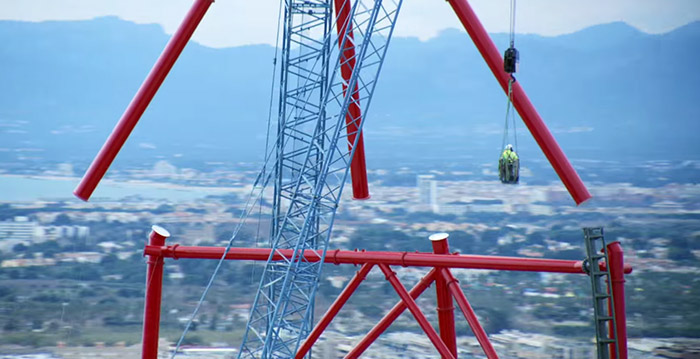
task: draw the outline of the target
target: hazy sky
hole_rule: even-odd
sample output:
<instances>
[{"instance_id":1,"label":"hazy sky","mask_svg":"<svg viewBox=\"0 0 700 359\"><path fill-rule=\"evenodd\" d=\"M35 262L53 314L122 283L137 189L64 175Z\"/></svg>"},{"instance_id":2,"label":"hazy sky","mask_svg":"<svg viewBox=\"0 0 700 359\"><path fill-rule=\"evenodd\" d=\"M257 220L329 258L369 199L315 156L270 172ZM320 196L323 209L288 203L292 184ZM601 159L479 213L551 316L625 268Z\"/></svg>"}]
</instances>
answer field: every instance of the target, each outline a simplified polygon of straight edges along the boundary
<instances>
[{"instance_id":1,"label":"hazy sky","mask_svg":"<svg viewBox=\"0 0 700 359\"><path fill-rule=\"evenodd\" d=\"M592 25L617 21L624 21L643 31L651 33L663 33L690 22L700 20L700 0L519 0L517 6L516 31L520 33L534 33L544 35L555 35L572 32ZM139 23L160 23L168 33L173 33L191 5L193 0L0 0L0 19L33 21L90 19L95 17L111 15ZM274 44L275 38L279 0L215 0L194 36L194 40L207 46L218 47L263 43ZM395 35L418 37L424 40L431 38L444 29L461 27L446 0L405 0L397 25ZM509 0L470 0L471 4L489 32L508 32Z\"/></svg>"}]
</instances>

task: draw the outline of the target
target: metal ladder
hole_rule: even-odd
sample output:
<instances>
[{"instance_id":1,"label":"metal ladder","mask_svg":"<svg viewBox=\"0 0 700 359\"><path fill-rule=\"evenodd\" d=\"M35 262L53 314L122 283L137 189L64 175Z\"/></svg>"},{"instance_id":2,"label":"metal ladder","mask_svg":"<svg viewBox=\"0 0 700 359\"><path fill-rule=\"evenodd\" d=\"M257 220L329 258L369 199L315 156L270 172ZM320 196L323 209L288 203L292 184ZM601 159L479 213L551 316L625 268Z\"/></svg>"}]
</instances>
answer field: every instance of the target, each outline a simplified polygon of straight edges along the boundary
<instances>
[{"instance_id":1,"label":"metal ladder","mask_svg":"<svg viewBox=\"0 0 700 359\"><path fill-rule=\"evenodd\" d=\"M596 336L596 346L599 359L609 359L611 354L609 350L610 344L613 344L614 352L614 358L619 358L619 346L613 328L616 328L614 308L614 300L610 286L611 282L610 272L608 264L608 253L602 227L589 227L583 229L587 254L587 258L584 262L584 269L588 274L591 280ZM601 259L605 262L605 270L600 270Z\"/></svg>"}]
</instances>

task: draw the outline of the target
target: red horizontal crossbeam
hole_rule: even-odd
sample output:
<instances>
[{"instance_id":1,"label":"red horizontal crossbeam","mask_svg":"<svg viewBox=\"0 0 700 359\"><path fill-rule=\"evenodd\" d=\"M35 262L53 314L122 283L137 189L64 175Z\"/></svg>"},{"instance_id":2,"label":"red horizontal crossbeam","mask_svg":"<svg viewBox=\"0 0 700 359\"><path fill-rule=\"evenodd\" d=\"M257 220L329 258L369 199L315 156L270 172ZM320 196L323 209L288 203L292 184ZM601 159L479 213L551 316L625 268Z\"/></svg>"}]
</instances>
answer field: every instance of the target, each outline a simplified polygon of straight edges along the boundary
<instances>
[{"instance_id":1,"label":"red horizontal crossbeam","mask_svg":"<svg viewBox=\"0 0 700 359\"><path fill-rule=\"evenodd\" d=\"M446 240L448 234L438 234L431 237L435 253L415 252L390 252L331 250L324 256L319 251L307 250L303 252L303 261L363 265L329 309L297 352L295 358L303 358L367 275L373 266L377 265L400 296L400 300L355 347L346 357L351 358L359 357L406 309L410 311L443 358L457 358L456 351L449 347L456 337L452 321L441 320L439 336L416 305L416 299L435 281L440 280L447 289L449 299L442 302L438 299L438 311L452 311L452 300L455 300L488 358L498 359L497 355L474 311L449 268L457 268L572 273L585 274L583 261L450 254ZM212 259L278 261L301 257L292 250L274 250L262 248L233 248L181 246L177 245L165 246L163 242L152 242L144 249L144 254L162 266L164 258ZM620 359L626 359L626 317L624 311L624 273L631 273L632 267L624 264L623 254L618 242L608 244L610 272L613 284L612 291L617 299L614 304L617 325L609 329L620 342ZM389 265L432 267L429 273L424 277L408 292L398 279ZM160 299L159 293L160 281L147 281L147 304ZM148 315L148 308L144 328L158 326L159 318ZM143 338L157 338L157 332L145 332ZM155 359L152 355L143 358ZM601 269L606 270L605 265L601 264Z\"/></svg>"},{"instance_id":2,"label":"red horizontal crossbeam","mask_svg":"<svg viewBox=\"0 0 700 359\"><path fill-rule=\"evenodd\" d=\"M569 273L585 274L582 261L550 259L453 254L449 255L418 252L390 252L337 250L329 250L322 262L337 264L352 264L361 265L367 263L405 266L462 268L477 269ZM183 258L220 259L225 253L225 247L203 247L174 245L170 246L155 246L147 245L144 251L145 255L154 255L178 259ZM224 259L231 260L249 260L266 261L272 256L272 260L279 261L285 259L292 258L293 250L280 249L276 250L271 255L272 250L265 248L230 248ZM307 249L304 253L304 261L317 262L322 260L320 252ZM631 273L632 267L626 264L624 268L626 274Z\"/></svg>"}]
</instances>

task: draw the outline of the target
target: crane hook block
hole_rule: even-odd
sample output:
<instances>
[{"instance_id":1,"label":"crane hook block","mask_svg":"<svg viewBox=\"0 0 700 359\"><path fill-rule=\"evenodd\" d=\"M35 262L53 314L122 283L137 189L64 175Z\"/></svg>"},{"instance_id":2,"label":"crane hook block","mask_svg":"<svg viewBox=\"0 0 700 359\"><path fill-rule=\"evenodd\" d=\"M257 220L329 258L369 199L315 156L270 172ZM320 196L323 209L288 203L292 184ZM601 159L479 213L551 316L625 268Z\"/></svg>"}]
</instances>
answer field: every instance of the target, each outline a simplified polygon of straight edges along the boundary
<instances>
[{"instance_id":1,"label":"crane hook block","mask_svg":"<svg viewBox=\"0 0 700 359\"><path fill-rule=\"evenodd\" d=\"M504 72L511 74L516 73L519 66L519 54L518 50L513 47L510 47L505 51L504 56Z\"/></svg>"}]
</instances>

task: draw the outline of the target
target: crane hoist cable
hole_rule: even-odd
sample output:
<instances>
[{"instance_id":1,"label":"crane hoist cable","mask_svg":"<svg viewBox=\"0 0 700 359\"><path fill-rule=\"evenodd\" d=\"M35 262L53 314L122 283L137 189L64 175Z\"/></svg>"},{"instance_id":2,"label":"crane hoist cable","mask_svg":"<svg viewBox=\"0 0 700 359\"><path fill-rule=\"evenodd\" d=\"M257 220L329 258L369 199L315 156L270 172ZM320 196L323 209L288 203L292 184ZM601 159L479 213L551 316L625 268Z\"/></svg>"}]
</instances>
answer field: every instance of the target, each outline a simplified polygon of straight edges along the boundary
<instances>
[{"instance_id":1,"label":"crane hoist cable","mask_svg":"<svg viewBox=\"0 0 700 359\"><path fill-rule=\"evenodd\" d=\"M274 57L272 63L272 77L270 87L268 110L265 144L265 154L269 153L271 130L272 116L273 112L276 86L277 65L278 61L281 27L283 12L283 1L280 0L278 5L277 26ZM255 237L255 247L257 248L259 243L262 219L262 211L263 207L262 202L258 204L258 220ZM250 284L254 282L256 263L254 263L251 273ZM267 173L267 161L264 161L263 167L261 171L262 174Z\"/></svg>"},{"instance_id":2,"label":"crane hoist cable","mask_svg":"<svg viewBox=\"0 0 700 359\"><path fill-rule=\"evenodd\" d=\"M259 207L258 220L258 226L255 240L257 246L260 230L260 225L262 218L262 204L264 193L264 189L271 178L270 174L267 170L269 161L272 157L272 153L269 149L270 132L274 94L280 34L282 6L284 1L280 0L278 12L277 33L274 56L272 63L273 66L269 108L267 123L267 130L265 148L265 156L262 169L255 181L252 189L244 204L244 209L240 214L238 223L229 239L222 256L219 260L202 293L201 296L188 320L180 337L176 343L175 347L171 354L170 359L174 359L180 353L180 349L186 336L199 312L221 268L226 256L231 248L234 241L249 217L254 211L256 203ZM261 186L263 189L256 195L256 186Z\"/></svg>"},{"instance_id":3,"label":"crane hoist cable","mask_svg":"<svg viewBox=\"0 0 700 359\"><path fill-rule=\"evenodd\" d=\"M519 54L518 50L514 47L515 35L515 18L516 0L510 0L510 28L509 33L510 37L509 48L505 51L504 58L504 71L512 75L513 73L517 72L519 60Z\"/></svg>"},{"instance_id":4,"label":"crane hoist cable","mask_svg":"<svg viewBox=\"0 0 700 359\"><path fill-rule=\"evenodd\" d=\"M509 118L512 123L515 148L516 154L518 149L517 142L517 133L515 117L515 110L513 109L512 96L512 88L513 84L516 80L513 74L517 71L519 60L519 55L518 50L514 47L515 38L516 0L510 0L509 35L509 47L504 54L504 71L510 74L510 77L508 85L508 92L506 113L505 118L504 131L501 148L501 152L505 148L509 135Z\"/></svg>"},{"instance_id":5,"label":"crane hoist cable","mask_svg":"<svg viewBox=\"0 0 700 359\"><path fill-rule=\"evenodd\" d=\"M517 72L519 60L519 51L514 47L515 37L515 20L516 0L510 0L510 12L509 47L504 54L504 71L509 74L507 103L502 144L499 153L499 177L503 183L517 184L519 177L519 160L517 156L518 150L516 121L512 98L513 84L516 80L513 74ZM509 145L506 148L506 143L509 139L509 122L512 122L513 134L513 142L515 146Z\"/></svg>"},{"instance_id":6,"label":"crane hoist cable","mask_svg":"<svg viewBox=\"0 0 700 359\"><path fill-rule=\"evenodd\" d=\"M516 112L512 104L512 85L515 81L512 77L508 85L508 96L504 127L504 131L502 139L501 151L506 147L506 143L509 138L509 120L511 121L512 125L514 149L517 153L518 148L517 137L517 132L515 114Z\"/></svg>"}]
</instances>

